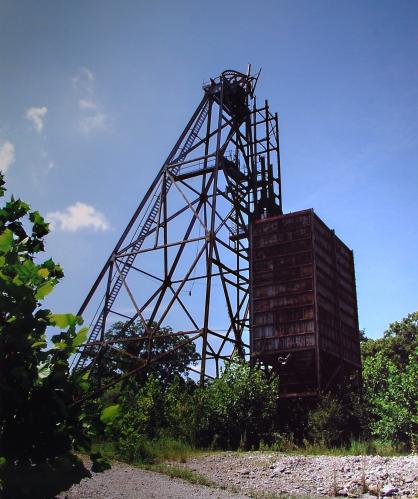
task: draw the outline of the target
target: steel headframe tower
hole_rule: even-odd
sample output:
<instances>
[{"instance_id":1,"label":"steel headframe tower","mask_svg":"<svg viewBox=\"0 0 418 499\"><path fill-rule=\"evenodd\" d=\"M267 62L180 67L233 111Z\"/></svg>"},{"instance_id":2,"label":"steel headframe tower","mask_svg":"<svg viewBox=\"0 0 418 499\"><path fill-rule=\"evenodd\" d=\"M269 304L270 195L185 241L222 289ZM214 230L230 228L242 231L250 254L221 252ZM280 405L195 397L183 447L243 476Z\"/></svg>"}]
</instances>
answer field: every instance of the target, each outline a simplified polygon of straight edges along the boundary
<instances>
[{"instance_id":1,"label":"steel headframe tower","mask_svg":"<svg viewBox=\"0 0 418 499\"><path fill-rule=\"evenodd\" d=\"M248 227L252 219L282 213L278 123L278 115L270 112L267 100L258 108L254 92L258 78L229 69L203 86L203 98L139 205L80 308L79 315L91 318L89 339L81 348L73 364L75 372L100 370L100 364L109 352L117 350L118 341L104 336L111 324L122 319L127 329L134 321L141 321L144 334L131 340L145 342L148 356L134 359L123 349L118 355L128 355L135 365L106 386L111 385L171 355L174 350L156 353L152 346L158 341L160 325L169 324L174 328L169 335L187 338L176 345L175 350L194 342L200 359L195 369L200 375L201 382L218 374L220 364L234 354L244 358L249 357L249 260Z\"/></svg>"}]
</instances>

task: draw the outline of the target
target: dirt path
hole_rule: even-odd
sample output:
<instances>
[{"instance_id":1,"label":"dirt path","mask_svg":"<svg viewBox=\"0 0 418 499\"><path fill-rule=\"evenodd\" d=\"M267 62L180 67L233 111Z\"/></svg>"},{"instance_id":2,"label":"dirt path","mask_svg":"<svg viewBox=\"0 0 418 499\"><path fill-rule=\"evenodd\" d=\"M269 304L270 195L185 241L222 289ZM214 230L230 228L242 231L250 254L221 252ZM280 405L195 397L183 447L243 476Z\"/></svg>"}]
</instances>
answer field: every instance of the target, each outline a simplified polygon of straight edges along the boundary
<instances>
[{"instance_id":1,"label":"dirt path","mask_svg":"<svg viewBox=\"0 0 418 499\"><path fill-rule=\"evenodd\" d=\"M200 485L195 485L180 479L168 477L162 474L143 470L126 464L113 461L111 469L101 473L92 473L92 477L83 479L80 483L72 486L70 490L61 493L58 497L62 499L154 499L176 499L200 498L221 499L247 499L248 495L237 494L219 489Z\"/></svg>"}]
</instances>

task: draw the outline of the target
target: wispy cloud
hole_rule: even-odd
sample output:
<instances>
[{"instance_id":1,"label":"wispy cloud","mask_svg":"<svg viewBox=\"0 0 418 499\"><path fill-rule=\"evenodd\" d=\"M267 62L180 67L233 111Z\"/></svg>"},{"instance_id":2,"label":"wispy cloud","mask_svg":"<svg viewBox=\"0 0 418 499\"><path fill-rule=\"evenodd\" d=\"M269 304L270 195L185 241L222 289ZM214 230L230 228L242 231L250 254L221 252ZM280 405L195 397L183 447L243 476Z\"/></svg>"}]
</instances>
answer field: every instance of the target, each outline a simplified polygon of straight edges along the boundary
<instances>
[{"instance_id":1,"label":"wispy cloud","mask_svg":"<svg viewBox=\"0 0 418 499\"><path fill-rule=\"evenodd\" d=\"M96 110L98 106L97 105L96 103L90 100L86 99L80 99L78 102L79 108L82 110Z\"/></svg>"},{"instance_id":2,"label":"wispy cloud","mask_svg":"<svg viewBox=\"0 0 418 499\"><path fill-rule=\"evenodd\" d=\"M2 173L6 173L10 166L14 161L15 160L14 156L15 148L14 146L11 142L5 141L0 148L0 170Z\"/></svg>"},{"instance_id":3,"label":"wispy cloud","mask_svg":"<svg viewBox=\"0 0 418 499\"><path fill-rule=\"evenodd\" d=\"M46 220L51 223L51 228L66 231L74 232L83 229L89 229L105 231L109 229L110 225L105 216L105 215L92 206L81 202L77 202L74 204L61 211L57 211L46 214Z\"/></svg>"},{"instance_id":4,"label":"wispy cloud","mask_svg":"<svg viewBox=\"0 0 418 499\"><path fill-rule=\"evenodd\" d=\"M43 129L44 125L44 120L48 110L47 107L43 106L44 107L32 107L26 110L26 119L28 119L34 126L37 131L37 132L41 133Z\"/></svg>"},{"instance_id":5,"label":"wispy cloud","mask_svg":"<svg viewBox=\"0 0 418 499\"><path fill-rule=\"evenodd\" d=\"M79 121L79 125L80 131L87 135L94 131L99 130L105 128L106 122L106 116L102 111L98 111L91 114L81 117Z\"/></svg>"},{"instance_id":6,"label":"wispy cloud","mask_svg":"<svg viewBox=\"0 0 418 499\"><path fill-rule=\"evenodd\" d=\"M75 88L84 90L88 93L92 93L94 90L94 86L96 78L92 71L85 67L81 67L76 76L73 77L72 81Z\"/></svg>"},{"instance_id":7,"label":"wispy cloud","mask_svg":"<svg viewBox=\"0 0 418 499\"><path fill-rule=\"evenodd\" d=\"M73 85L78 96L78 106L80 113L79 124L79 129L83 134L88 135L93 132L105 129L107 122L107 117L102 104L96 94L96 78L93 72L87 68L81 68L76 76L72 79Z\"/></svg>"}]
</instances>

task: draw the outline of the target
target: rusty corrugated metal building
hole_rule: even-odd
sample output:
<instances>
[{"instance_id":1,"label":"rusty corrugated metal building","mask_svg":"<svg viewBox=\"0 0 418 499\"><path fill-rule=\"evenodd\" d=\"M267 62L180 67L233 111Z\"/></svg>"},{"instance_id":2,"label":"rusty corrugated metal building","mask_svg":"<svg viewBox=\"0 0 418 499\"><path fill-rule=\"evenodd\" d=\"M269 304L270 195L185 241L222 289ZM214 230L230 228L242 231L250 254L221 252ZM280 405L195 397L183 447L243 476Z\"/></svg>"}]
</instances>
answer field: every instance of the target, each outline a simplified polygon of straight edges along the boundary
<instances>
[{"instance_id":1,"label":"rusty corrugated metal building","mask_svg":"<svg viewBox=\"0 0 418 499\"><path fill-rule=\"evenodd\" d=\"M332 390L350 376L359 372L361 366L357 304L353 252L324 223L312 210L307 210L256 220L250 225L250 245L251 333L250 337L252 356L275 368L280 376L281 397L314 396L321 392Z\"/></svg>"}]
</instances>

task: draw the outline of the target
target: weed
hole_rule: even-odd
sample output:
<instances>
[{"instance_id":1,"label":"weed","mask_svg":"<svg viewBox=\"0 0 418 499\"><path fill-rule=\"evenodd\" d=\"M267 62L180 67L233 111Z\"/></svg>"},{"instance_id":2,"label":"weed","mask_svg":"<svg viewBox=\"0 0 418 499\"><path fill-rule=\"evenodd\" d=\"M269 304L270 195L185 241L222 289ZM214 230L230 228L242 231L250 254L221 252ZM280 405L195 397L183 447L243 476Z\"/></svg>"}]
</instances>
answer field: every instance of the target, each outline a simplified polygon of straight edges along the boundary
<instances>
[{"instance_id":1,"label":"weed","mask_svg":"<svg viewBox=\"0 0 418 499\"><path fill-rule=\"evenodd\" d=\"M298 446L290 439L285 436L275 439L274 443L270 445L264 444L260 445L260 450L268 452L277 452L295 455L315 455L338 456L354 456L377 455L390 457L408 454L407 449L395 446L391 443L371 440L372 441L364 441L352 440L348 446L334 447L330 448L320 443L311 443L305 439L302 446Z\"/></svg>"},{"instance_id":2,"label":"weed","mask_svg":"<svg viewBox=\"0 0 418 499\"><path fill-rule=\"evenodd\" d=\"M338 494L337 474L336 471L335 464L333 464L333 476L332 489L331 493L333 496L337 496Z\"/></svg>"},{"instance_id":3,"label":"weed","mask_svg":"<svg viewBox=\"0 0 418 499\"><path fill-rule=\"evenodd\" d=\"M157 440L141 439L135 447L130 448L129 456L125 451L125 449L121 450L117 442L97 442L93 444L92 448L94 452L99 452L105 457L118 459L135 464L146 463L150 464L159 463L166 461L172 461L185 463L189 457L201 454L205 451L196 449L182 441L170 438L161 438Z\"/></svg>"},{"instance_id":4,"label":"weed","mask_svg":"<svg viewBox=\"0 0 418 499\"><path fill-rule=\"evenodd\" d=\"M364 494L368 491L367 485L366 482L366 459L364 455L361 462L361 493Z\"/></svg>"},{"instance_id":5,"label":"weed","mask_svg":"<svg viewBox=\"0 0 418 499\"><path fill-rule=\"evenodd\" d=\"M204 476L197 473L185 467L178 466L167 464L161 464L155 464L147 465L145 464L139 465L140 468L159 473L164 474L172 478L177 478L182 479L189 482L193 484L201 485L211 487L218 487L215 483Z\"/></svg>"}]
</instances>

